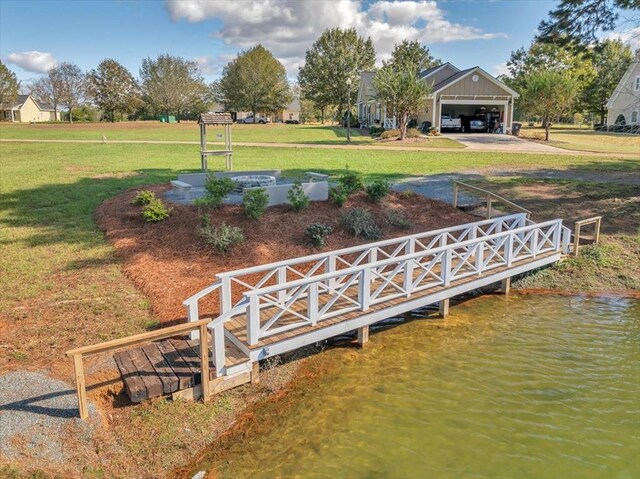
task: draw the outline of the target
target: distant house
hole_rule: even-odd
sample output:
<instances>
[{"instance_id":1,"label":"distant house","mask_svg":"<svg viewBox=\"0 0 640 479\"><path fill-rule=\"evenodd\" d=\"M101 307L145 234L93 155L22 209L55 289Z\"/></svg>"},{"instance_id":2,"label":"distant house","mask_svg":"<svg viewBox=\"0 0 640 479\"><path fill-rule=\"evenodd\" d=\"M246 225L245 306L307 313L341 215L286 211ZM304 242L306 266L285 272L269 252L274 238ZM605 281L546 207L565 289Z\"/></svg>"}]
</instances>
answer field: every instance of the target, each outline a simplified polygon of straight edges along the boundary
<instances>
[{"instance_id":1,"label":"distant house","mask_svg":"<svg viewBox=\"0 0 640 479\"><path fill-rule=\"evenodd\" d=\"M424 121L429 121L433 127L440 128L442 115L448 115L452 118L477 115L480 111L501 122L504 134L511 131L513 119L513 103L519 94L478 66L464 70L459 69L450 63L445 63L419 73L420 78L431 85L432 90L427 109L414 118L419 124ZM363 126L379 125L388 128L396 128L396 119L391 115L387 115L386 106L377 101L373 80L376 72L362 72L356 105L359 119Z\"/></svg>"},{"instance_id":2,"label":"distant house","mask_svg":"<svg viewBox=\"0 0 640 479\"><path fill-rule=\"evenodd\" d=\"M277 122L296 121L300 121L300 117L301 107L299 98L294 98L292 102L284 109L275 113L274 117L274 121Z\"/></svg>"},{"instance_id":3,"label":"distant house","mask_svg":"<svg viewBox=\"0 0 640 479\"><path fill-rule=\"evenodd\" d=\"M31 95L19 95L13 106L2 106L2 111L0 118L6 121L26 123L50 121L58 121L62 118L59 111L57 112L50 106L38 103Z\"/></svg>"},{"instance_id":4,"label":"distant house","mask_svg":"<svg viewBox=\"0 0 640 479\"><path fill-rule=\"evenodd\" d=\"M607 125L640 125L640 49L636 50L634 59L625 73L606 104L607 110Z\"/></svg>"}]
</instances>

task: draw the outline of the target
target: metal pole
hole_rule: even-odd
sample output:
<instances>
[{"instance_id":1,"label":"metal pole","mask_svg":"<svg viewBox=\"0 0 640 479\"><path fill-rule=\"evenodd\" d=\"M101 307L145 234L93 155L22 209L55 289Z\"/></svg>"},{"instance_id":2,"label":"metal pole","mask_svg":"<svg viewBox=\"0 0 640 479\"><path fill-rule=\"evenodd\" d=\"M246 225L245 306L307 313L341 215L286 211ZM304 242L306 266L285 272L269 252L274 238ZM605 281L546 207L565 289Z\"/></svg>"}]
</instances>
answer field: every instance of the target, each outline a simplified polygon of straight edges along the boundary
<instances>
[{"instance_id":1,"label":"metal pole","mask_svg":"<svg viewBox=\"0 0 640 479\"><path fill-rule=\"evenodd\" d=\"M350 118L351 114L350 105L350 86L351 84L350 79L347 81L348 91L348 100L347 129L347 142L350 142L351 138L350 137Z\"/></svg>"}]
</instances>

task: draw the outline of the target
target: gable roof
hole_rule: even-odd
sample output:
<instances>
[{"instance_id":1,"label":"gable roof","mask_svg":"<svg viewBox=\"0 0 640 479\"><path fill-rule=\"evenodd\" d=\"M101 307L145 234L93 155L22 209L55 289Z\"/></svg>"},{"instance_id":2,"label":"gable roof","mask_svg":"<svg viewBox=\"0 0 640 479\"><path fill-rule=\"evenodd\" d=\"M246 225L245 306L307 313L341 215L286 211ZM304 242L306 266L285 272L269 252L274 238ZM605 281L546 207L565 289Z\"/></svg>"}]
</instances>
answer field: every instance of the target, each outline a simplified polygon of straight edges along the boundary
<instances>
[{"instance_id":1,"label":"gable roof","mask_svg":"<svg viewBox=\"0 0 640 479\"><path fill-rule=\"evenodd\" d=\"M375 75L376 71L362 71L360 74L360 82L357 101L360 102L364 100L364 97L375 97L375 90L373 86L373 79Z\"/></svg>"},{"instance_id":2,"label":"gable roof","mask_svg":"<svg viewBox=\"0 0 640 479\"><path fill-rule=\"evenodd\" d=\"M627 69L605 105L607 108L611 108L617 99L620 93L625 89L625 85L628 83L631 78L636 67L640 66L640 57L637 53L636 56ZM640 68L638 73L640 76Z\"/></svg>"},{"instance_id":3,"label":"gable roof","mask_svg":"<svg viewBox=\"0 0 640 479\"><path fill-rule=\"evenodd\" d=\"M440 65L430 68L419 73L418 76L421 79L425 79L443 69L447 66L456 72L461 71L455 66L449 62L447 62Z\"/></svg>"},{"instance_id":4,"label":"gable roof","mask_svg":"<svg viewBox=\"0 0 640 479\"><path fill-rule=\"evenodd\" d=\"M435 94L441 91L445 88L468 76L469 75L474 72L480 73L484 77L508 92L516 98L520 96L517 92L512 89L505 84L488 73L478 66L477 66L461 71L433 86L432 94Z\"/></svg>"},{"instance_id":5,"label":"gable roof","mask_svg":"<svg viewBox=\"0 0 640 479\"><path fill-rule=\"evenodd\" d=\"M22 107L29 97L31 95L27 94L25 95L18 95L14 104L9 108L14 109L18 109Z\"/></svg>"},{"instance_id":6,"label":"gable roof","mask_svg":"<svg viewBox=\"0 0 640 479\"><path fill-rule=\"evenodd\" d=\"M285 108L285 110L294 111L301 111L300 99L298 97L294 97L294 98L290 104Z\"/></svg>"}]
</instances>

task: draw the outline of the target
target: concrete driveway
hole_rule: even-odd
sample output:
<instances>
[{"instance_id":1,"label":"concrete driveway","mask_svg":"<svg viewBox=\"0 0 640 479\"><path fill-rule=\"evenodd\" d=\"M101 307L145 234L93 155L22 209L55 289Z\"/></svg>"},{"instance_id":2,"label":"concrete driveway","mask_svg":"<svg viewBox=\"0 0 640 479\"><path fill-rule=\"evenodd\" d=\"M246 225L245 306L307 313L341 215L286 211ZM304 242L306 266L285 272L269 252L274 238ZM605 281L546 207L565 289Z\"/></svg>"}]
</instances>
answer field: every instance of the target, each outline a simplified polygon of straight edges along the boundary
<instances>
[{"instance_id":1,"label":"concrete driveway","mask_svg":"<svg viewBox=\"0 0 640 479\"><path fill-rule=\"evenodd\" d=\"M467 146L467 150L488 151L523 152L535 153L536 152L543 152L547 153L554 152L559 152L566 153L566 151L555 147L525 140L511 135L484 133L445 133L443 136L459 142Z\"/></svg>"}]
</instances>

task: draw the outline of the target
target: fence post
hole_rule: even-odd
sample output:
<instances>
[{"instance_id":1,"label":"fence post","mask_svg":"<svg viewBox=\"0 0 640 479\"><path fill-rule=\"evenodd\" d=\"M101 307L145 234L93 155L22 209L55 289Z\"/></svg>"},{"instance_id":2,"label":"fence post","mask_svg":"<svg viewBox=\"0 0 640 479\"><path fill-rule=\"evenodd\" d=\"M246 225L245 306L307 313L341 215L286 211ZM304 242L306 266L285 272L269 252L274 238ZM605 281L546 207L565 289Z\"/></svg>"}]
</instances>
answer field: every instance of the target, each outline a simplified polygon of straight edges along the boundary
<instances>
[{"instance_id":1,"label":"fence post","mask_svg":"<svg viewBox=\"0 0 640 479\"><path fill-rule=\"evenodd\" d=\"M536 227L533 231L531 237L531 248L534 259L537 256L538 252L538 239L539 231L540 231L538 227Z\"/></svg>"},{"instance_id":2,"label":"fence post","mask_svg":"<svg viewBox=\"0 0 640 479\"><path fill-rule=\"evenodd\" d=\"M512 266L513 258L513 240L514 234L510 232L507 237L507 238L505 242L505 258L507 266L507 267L511 267Z\"/></svg>"},{"instance_id":3,"label":"fence post","mask_svg":"<svg viewBox=\"0 0 640 479\"><path fill-rule=\"evenodd\" d=\"M326 273L332 273L336 271L336 258L334 254L330 254L327 259L325 270ZM334 289L336 281L335 278L332 278L327 281L327 285L330 289Z\"/></svg>"},{"instance_id":4,"label":"fence post","mask_svg":"<svg viewBox=\"0 0 640 479\"><path fill-rule=\"evenodd\" d=\"M75 354L73 357L78 401L79 414L81 419L86 419L88 415L87 397L86 390L82 354Z\"/></svg>"},{"instance_id":5,"label":"fence post","mask_svg":"<svg viewBox=\"0 0 640 479\"><path fill-rule=\"evenodd\" d=\"M209 387L209 350L208 329L206 323L199 326L200 346L201 377L201 384L202 398L203 402L207 402L210 394Z\"/></svg>"},{"instance_id":6,"label":"fence post","mask_svg":"<svg viewBox=\"0 0 640 479\"><path fill-rule=\"evenodd\" d=\"M453 192L453 208L457 208L458 206L458 201L459 187L457 183L457 182L454 181Z\"/></svg>"},{"instance_id":7,"label":"fence post","mask_svg":"<svg viewBox=\"0 0 640 479\"><path fill-rule=\"evenodd\" d=\"M226 313L231 307L232 300L231 279L227 276L223 276L221 279L220 305L220 314Z\"/></svg>"},{"instance_id":8,"label":"fence post","mask_svg":"<svg viewBox=\"0 0 640 479\"><path fill-rule=\"evenodd\" d=\"M412 293L413 283L414 259L410 259L405 261L404 268L404 282L403 287L405 291L407 298ZM407 255L415 253L415 238L410 238L407 243L405 247L405 255Z\"/></svg>"},{"instance_id":9,"label":"fence post","mask_svg":"<svg viewBox=\"0 0 640 479\"><path fill-rule=\"evenodd\" d=\"M250 345L254 345L258 343L259 338L260 320L260 304L258 295L253 294L250 297L248 308L247 321L247 337Z\"/></svg>"},{"instance_id":10,"label":"fence post","mask_svg":"<svg viewBox=\"0 0 640 479\"><path fill-rule=\"evenodd\" d=\"M487 210L486 217L487 219L491 219L492 211L492 199L490 195L488 195L487 198Z\"/></svg>"},{"instance_id":11,"label":"fence post","mask_svg":"<svg viewBox=\"0 0 640 479\"><path fill-rule=\"evenodd\" d=\"M482 274L483 265L484 261L484 250L485 242L483 241L476 246L476 253L475 251L476 257L476 266L477 274L480 275Z\"/></svg>"},{"instance_id":12,"label":"fence post","mask_svg":"<svg viewBox=\"0 0 640 479\"><path fill-rule=\"evenodd\" d=\"M450 279L451 273L451 265L452 251L449 247L449 249L445 250L444 254L442 258L442 272L443 286L447 287L450 285L451 277Z\"/></svg>"},{"instance_id":13,"label":"fence post","mask_svg":"<svg viewBox=\"0 0 640 479\"><path fill-rule=\"evenodd\" d=\"M286 283L286 278L287 274L286 267L282 266L277 269L277 281L278 285L282 285L282 284ZM282 289L283 290L278 291L278 300L281 306L284 305L285 301L286 294L286 290Z\"/></svg>"},{"instance_id":14,"label":"fence post","mask_svg":"<svg viewBox=\"0 0 640 479\"><path fill-rule=\"evenodd\" d=\"M318 282L310 283L307 294L307 305L308 311L307 313L312 325L315 326L318 320L319 300L318 295Z\"/></svg>"},{"instance_id":15,"label":"fence post","mask_svg":"<svg viewBox=\"0 0 640 479\"><path fill-rule=\"evenodd\" d=\"M216 377L220 377L224 374L225 370L225 359L226 357L224 331L224 324L222 323L213 328L213 341L214 361L216 373Z\"/></svg>"},{"instance_id":16,"label":"fence post","mask_svg":"<svg viewBox=\"0 0 640 479\"><path fill-rule=\"evenodd\" d=\"M197 299L190 302L187 306L187 316L188 322L199 321L198 301ZM188 333L191 340L197 340L199 337L199 331L195 330Z\"/></svg>"},{"instance_id":17,"label":"fence post","mask_svg":"<svg viewBox=\"0 0 640 479\"><path fill-rule=\"evenodd\" d=\"M574 238L574 256L578 256L579 247L580 237L581 224L578 222L575 223Z\"/></svg>"},{"instance_id":18,"label":"fence post","mask_svg":"<svg viewBox=\"0 0 640 479\"><path fill-rule=\"evenodd\" d=\"M361 305L361 310L366 312L369 308L370 304L370 295L371 277L370 270L368 267L363 269L360 273L359 284L359 301Z\"/></svg>"}]
</instances>

